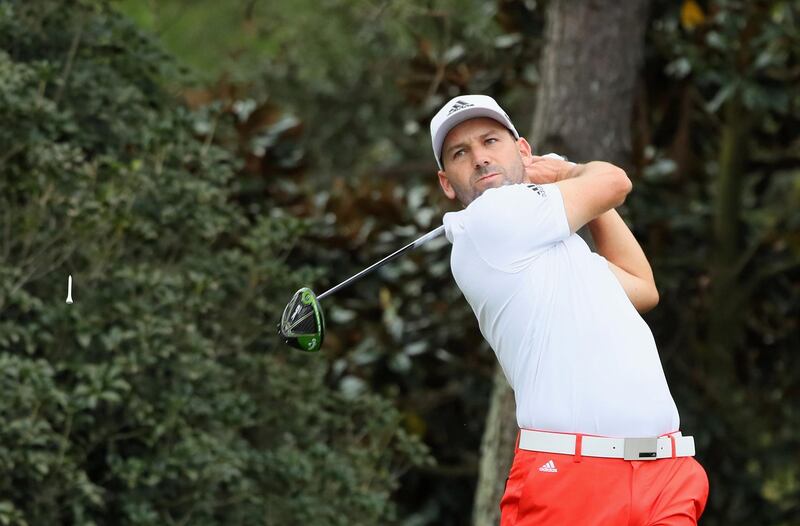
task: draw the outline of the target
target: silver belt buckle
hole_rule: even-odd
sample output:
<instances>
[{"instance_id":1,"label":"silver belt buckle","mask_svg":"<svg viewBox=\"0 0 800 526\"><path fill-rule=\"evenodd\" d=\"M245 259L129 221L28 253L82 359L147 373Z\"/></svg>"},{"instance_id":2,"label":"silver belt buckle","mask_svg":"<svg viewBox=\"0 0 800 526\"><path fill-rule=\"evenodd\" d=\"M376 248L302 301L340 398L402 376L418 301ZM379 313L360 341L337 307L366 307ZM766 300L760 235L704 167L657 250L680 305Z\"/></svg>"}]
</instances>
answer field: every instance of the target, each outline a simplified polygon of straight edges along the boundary
<instances>
[{"instance_id":1,"label":"silver belt buckle","mask_svg":"<svg viewBox=\"0 0 800 526\"><path fill-rule=\"evenodd\" d=\"M626 460L657 460L657 438L624 438L624 454L623 458Z\"/></svg>"}]
</instances>

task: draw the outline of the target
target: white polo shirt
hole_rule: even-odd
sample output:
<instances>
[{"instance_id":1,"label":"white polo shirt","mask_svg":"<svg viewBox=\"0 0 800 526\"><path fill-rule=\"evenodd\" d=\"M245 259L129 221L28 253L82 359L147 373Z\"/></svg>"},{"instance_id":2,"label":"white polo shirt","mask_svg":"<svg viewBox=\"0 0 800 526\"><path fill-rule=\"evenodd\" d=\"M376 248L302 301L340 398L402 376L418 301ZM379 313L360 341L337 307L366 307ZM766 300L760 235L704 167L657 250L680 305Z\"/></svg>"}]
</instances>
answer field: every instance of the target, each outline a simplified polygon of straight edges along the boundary
<instances>
[{"instance_id":1,"label":"white polo shirt","mask_svg":"<svg viewBox=\"0 0 800 526\"><path fill-rule=\"evenodd\" d=\"M487 190L462 211L444 214L446 236L452 244L451 267L455 280L476 315L483 336L492 347L515 394L517 422L521 428L622 437L655 436L679 430L679 416L664 375L652 333L629 299L603 257L592 252L580 236L570 233L561 193L556 184L536 185L517 184Z\"/></svg>"}]
</instances>

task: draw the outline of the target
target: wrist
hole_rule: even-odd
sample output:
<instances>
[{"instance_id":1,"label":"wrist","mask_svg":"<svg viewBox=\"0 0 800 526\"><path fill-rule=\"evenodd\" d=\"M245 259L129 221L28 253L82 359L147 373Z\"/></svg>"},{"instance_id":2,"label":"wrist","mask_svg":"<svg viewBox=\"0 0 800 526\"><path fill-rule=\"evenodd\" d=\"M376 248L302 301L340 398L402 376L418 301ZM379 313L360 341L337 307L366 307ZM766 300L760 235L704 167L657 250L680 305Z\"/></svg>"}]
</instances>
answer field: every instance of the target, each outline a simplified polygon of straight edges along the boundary
<instances>
[{"instance_id":1,"label":"wrist","mask_svg":"<svg viewBox=\"0 0 800 526\"><path fill-rule=\"evenodd\" d=\"M583 169L583 165L568 162L560 171L557 177L557 181L565 180L579 176Z\"/></svg>"}]
</instances>

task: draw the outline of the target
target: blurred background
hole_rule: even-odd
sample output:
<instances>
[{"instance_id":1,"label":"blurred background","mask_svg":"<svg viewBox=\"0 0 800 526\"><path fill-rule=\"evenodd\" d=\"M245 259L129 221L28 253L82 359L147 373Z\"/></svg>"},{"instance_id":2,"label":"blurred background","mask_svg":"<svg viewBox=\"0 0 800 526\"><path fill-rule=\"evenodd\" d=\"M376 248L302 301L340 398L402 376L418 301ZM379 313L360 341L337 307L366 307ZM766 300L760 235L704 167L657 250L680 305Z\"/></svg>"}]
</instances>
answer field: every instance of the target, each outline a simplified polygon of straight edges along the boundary
<instances>
[{"instance_id":1,"label":"blurred background","mask_svg":"<svg viewBox=\"0 0 800 526\"><path fill-rule=\"evenodd\" d=\"M510 454L490 431L514 419L495 373L495 359L449 272L449 244L441 238L325 301L328 335L321 353L311 356L285 347L275 335L282 308L300 285L321 292L434 227L455 205L440 195L428 132L429 120L442 103L461 93L494 95L540 154L555 150L575 161L611 160L625 166L635 186L622 212L652 261L662 303L647 315L686 434L694 435L712 487L703 525L800 525L800 7L794 1L362 0L5 0L0 3L0 490L0 524L491 525L506 472L493 455ZM68 275L73 275L73 305L65 304Z\"/></svg>"}]
</instances>

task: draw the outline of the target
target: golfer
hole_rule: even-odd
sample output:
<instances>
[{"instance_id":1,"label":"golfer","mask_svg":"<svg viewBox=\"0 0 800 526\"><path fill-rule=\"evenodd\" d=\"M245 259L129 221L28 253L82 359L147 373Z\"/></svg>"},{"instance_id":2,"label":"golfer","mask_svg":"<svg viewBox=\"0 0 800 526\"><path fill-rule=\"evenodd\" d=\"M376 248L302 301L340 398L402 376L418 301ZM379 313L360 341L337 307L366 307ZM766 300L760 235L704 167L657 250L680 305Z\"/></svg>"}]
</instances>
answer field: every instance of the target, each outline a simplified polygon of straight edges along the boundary
<instances>
[{"instance_id":1,"label":"golfer","mask_svg":"<svg viewBox=\"0 0 800 526\"><path fill-rule=\"evenodd\" d=\"M456 97L444 105L431 121L431 135L440 186L448 198L460 200L465 209L444 215L446 236L452 244L451 267L455 280L475 313L483 336L490 343L515 394L517 421L520 429L515 456L501 503L501 525L695 525L707 501L708 483L704 469L694 459L694 440L679 432L679 416L664 375L652 333L639 314L653 308L659 300L650 265L634 237L616 211L632 188L624 171L609 163L596 161L575 165L560 159L537 156L494 99L480 94ZM587 224L598 251L593 253L576 231Z\"/></svg>"}]
</instances>

